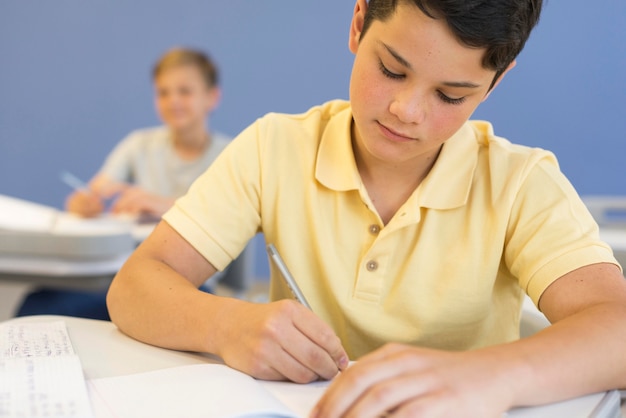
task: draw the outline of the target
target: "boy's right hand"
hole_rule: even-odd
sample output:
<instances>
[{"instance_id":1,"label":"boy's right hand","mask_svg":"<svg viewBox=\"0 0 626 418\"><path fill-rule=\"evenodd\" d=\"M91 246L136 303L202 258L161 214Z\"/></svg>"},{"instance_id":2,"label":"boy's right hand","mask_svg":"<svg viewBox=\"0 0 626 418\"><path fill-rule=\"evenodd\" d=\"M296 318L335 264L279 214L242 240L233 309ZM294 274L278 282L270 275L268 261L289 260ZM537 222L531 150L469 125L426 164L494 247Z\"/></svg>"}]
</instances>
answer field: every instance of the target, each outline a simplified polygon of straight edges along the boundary
<instances>
[{"instance_id":1,"label":"boy's right hand","mask_svg":"<svg viewBox=\"0 0 626 418\"><path fill-rule=\"evenodd\" d=\"M236 326L220 326L222 344L217 353L230 366L254 377L266 380L288 380L299 383L306 383L320 379L331 379L341 370L347 368L349 360L340 340L331 328L310 310L294 300L283 300L267 304L255 304L251 303L237 304L234 310L226 313L230 318L221 325L234 324Z\"/></svg>"},{"instance_id":2,"label":"boy's right hand","mask_svg":"<svg viewBox=\"0 0 626 418\"><path fill-rule=\"evenodd\" d=\"M84 217L96 217L104 211L104 202L96 193L89 191L84 191L80 190L71 194L66 201L66 208L68 212L74 213Z\"/></svg>"}]
</instances>

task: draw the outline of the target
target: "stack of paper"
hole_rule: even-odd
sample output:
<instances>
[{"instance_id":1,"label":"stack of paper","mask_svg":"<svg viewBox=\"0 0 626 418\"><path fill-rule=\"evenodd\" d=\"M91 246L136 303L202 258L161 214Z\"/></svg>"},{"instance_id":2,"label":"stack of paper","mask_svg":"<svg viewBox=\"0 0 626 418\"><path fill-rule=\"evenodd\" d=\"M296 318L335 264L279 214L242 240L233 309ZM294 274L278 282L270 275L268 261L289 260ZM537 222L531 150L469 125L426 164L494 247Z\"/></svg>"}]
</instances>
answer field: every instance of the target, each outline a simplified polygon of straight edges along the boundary
<instances>
[{"instance_id":1,"label":"stack of paper","mask_svg":"<svg viewBox=\"0 0 626 418\"><path fill-rule=\"evenodd\" d=\"M15 324L7 323L0 326L0 417L5 418L30 417L85 418L93 417L81 365L78 356L74 353L64 322L34 323Z\"/></svg>"}]
</instances>

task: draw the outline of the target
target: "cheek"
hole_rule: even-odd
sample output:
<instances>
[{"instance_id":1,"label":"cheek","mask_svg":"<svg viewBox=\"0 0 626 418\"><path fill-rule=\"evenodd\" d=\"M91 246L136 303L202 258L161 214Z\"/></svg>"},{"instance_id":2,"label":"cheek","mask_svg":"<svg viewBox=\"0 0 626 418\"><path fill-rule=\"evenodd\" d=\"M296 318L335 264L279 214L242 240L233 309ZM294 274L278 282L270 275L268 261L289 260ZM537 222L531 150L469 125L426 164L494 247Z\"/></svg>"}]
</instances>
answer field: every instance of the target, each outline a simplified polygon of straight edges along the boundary
<instances>
[{"instance_id":1,"label":"cheek","mask_svg":"<svg viewBox=\"0 0 626 418\"><path fill-rule=\"evenodd\" d=\"M378 70L372 71L359 70L356 66L352 74L350 89L350 97L353 107L362 107L371 109L380 107L385 105L387 93L384 88L384 83L379 80L380 74Z\"/></svg>"},{"instance_id":2,"label":"cheek","mask_svg":"<svg viewBox=\"0 0 626 418\"><path fill-rule=\"evenodd\" d=\"M163 114L166 110L167 108L166 103L168 102L164 99L157 99L155 102L155 107L157 111L159 114Z\"/></svg>"},{"instance_id":3,"label":"cheek","mask_svg":"<svg viewBox=\"0 0 626 418\"><path fill-rule=\"evenodd\" d=\"M436 106L431 113L429 120L430 133L429 137L438 141L444 141L451 137L467 120L472 113L464 106L455 106L443 104Z\"/></svg>"}]
</instances>

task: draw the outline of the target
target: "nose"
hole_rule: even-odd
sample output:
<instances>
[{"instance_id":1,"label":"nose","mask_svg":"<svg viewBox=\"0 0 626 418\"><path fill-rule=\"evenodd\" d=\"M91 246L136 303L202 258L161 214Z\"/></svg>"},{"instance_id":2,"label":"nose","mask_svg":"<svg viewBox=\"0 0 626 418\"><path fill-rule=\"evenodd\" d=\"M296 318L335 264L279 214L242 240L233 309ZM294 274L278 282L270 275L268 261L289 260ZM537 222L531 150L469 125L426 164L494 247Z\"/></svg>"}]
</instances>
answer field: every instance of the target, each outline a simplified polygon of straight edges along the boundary
<instances>
[{"instance_id":1,"label":"nose","mask_svg":"<svg viewBox=\"0 0 626 418\"><path fill-rule=\"evenodd\" d=\"M409 124L419 124L423 122L427 113L426 102L423 95L415 91L406 90L396 94L391 103L389 109L390 113L396 116L401 122Z\"/></svg>"},{"instance_id":2,"label":"nose","mask_svg":"<svg viewBox=\"0 0 626 418\"><path fill-rule=\"evenodd\" d=\"M163 103L166 107L170 109L174 109L179 107L181 103L181 98L179 94L175 93L171 93L164 99Z\"/></svg>"}]
</instances>

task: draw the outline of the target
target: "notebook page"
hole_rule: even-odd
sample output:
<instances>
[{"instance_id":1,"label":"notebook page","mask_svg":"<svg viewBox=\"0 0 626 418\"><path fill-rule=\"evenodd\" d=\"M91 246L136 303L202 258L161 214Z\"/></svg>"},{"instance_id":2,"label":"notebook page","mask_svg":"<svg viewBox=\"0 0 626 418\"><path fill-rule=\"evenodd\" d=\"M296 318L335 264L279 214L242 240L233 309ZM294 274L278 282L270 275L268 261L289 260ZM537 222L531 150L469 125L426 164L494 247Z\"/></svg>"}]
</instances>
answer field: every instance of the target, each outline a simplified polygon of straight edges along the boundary
<instances>
[{"instance_id":1,"label":"notebook page","mask_svg":"<svg viewBox=\"0 0 626 418\"><path fill-rule=\"evenodd\" d=\"M197 364L117 377L94 379L88 381L88 387L96 418L134 418L144 416L154 418L184 417L188 418L201 417L223 418L254 417L272 417L299 418L296 414L271 395L259 382L247 375L222 364Z\"/></svg>"},{"instance_id":2,"label":"notebook page","mask_svg":"<svg viewBox=\"0 0 626 418\"><path fill-rule=\"evenodd\" d=\"M16 324L8 323L0 325L0 358L4 359L8 358L25 357L48 357L70 355L74 355L75 353L71 344L64 322L60 321L55 322L35 323L18 323Z\"/></svg>"},{"instance_id":3,"label":"notebook page","mask_svg":"<svg viewBox=\"0 0 626 418\"><path fill-rule=\"evenodd\" d=\"M288 382L259 381L265 389L271 393L285 405L295 412L298 417L308 417L313 408L322 396L330 384L330 381L319 381L306 384L299 384Z\"/></svg>"},{"instance_id":4,"label":"notebook page","mask_svg":"<svg viewBox=\"0 0 626 418\"><path fill-rule=\"evenodd\" d=\"M81 365L78 357L75 353L63 322L44 323L0 324L0 418L31 417L85 418L93 416L87 393Z\"/></svg>"},{"instance_id":5,"label":"notebook page","mask_svg":"<svg viewBox=\"0 0 626 418\"><path fill-rule=\"evenodd\" d=\"M86 218L67 212L63 212L58 215L55 223L49 232L59 235L70 235L93 236L108 235L131 234L135 224L135 218L128 216L113 216L107 214L92 218Z\"/></svg>"},{"instance_id":6,"label":"notebook page","mask_svg":"<svg viewBox=\"0 0 626 418\"><path fill-rule=\"evenodd\" d=\"M52 228L56 220L58 212L55 208L48 206L0 194L0 229L21 231L46 232Z\"/></svg>"}]
</instances>

